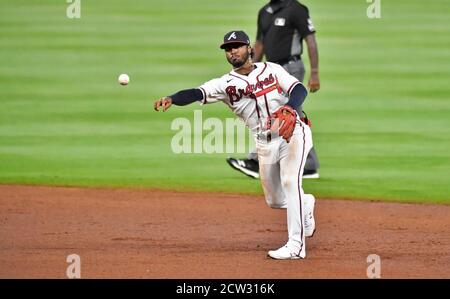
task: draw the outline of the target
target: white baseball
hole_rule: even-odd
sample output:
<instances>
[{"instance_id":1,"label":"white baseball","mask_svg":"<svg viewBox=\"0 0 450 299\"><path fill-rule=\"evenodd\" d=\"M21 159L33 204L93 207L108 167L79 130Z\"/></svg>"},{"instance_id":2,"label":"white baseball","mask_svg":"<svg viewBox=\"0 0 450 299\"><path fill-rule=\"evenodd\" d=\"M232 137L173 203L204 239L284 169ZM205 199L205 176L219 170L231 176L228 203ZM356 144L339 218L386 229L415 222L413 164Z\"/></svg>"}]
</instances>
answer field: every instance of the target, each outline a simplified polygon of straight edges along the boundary
<instances>
[{"instance_id":1,"label":"white baseball","mask_svg":"<svg viewBox=\"0 0 450 299\"><path fill-rule=\"evenodd\" d=\"M122 85L126 85L129 83L129 79L130 80L128 75L126 74L121 74L118 79L118 82Z\"/></svg>"}]
</instances>

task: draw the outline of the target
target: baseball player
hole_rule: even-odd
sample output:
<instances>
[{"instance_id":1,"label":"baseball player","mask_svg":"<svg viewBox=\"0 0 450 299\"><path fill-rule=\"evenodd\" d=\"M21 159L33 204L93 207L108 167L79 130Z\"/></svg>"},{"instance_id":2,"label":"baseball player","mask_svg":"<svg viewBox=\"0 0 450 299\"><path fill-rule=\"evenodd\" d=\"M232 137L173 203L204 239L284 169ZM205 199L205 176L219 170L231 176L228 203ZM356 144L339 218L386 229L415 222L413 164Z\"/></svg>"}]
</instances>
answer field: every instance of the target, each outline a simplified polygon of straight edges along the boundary
<instances>
[{"instance_id":1,"label":"baseball player","mask_svg":"<svg viewBox=\"0 0 450 299\"><path fill-rule=\"evenodd\" d=\"M279 65L274 63L253 63L251 56L252 50L248 36L244 31L231 31L225 35L220 48L225 50L226 59L233 66L233 70L219 78L213 79L196 88L184 90L158 100L153 104L156 111L169 109L172 104L182 106L198 101L204 104L213 103L220 101L226 104L238 117L242 119L253 133L257 149L262 184L266 202L271 208L287 208L287 218L288 238L286 244L276 250L269 251L268 255L275 259L297 259L306 257L305 237L312 236L315 230L314 209L315 200L311 194L304 194L302 187L302 175L307 155L312 147L312 140L311 131L308 125L301 121L294 108L302 104L308 93L304 85Z\"/></svg>"},{"instance_id":2,"label":"baseball player","mask_svg":"<svg viewBox=\"0 0 450 299\"><path fill-rule=\"evenodd\" d=\"M310 77L308 83L311 92L315 92L320 89L319 70L319 59L317 43L315 36L316 31L311 20L308 8L304 5L295 0L270 0L270 2L263 6L259 11L257 21L257 30L256 41L254 45L254 55L252 58L254 62L260 62L265 57L267 61L276 63L282 66L292 75L302 82L305 74L305 67L302 59L303 45L303 40L306 42L310 64ZM231 167L253 178L259 178L259 168L256 150L252 150L245 159L230 157L226 160ZM320 163L316 152L314 148L308 153L303 176L303 178L315 179L319 178L319 171ZM298 114L302 115L303 107L295 107Z\"/></svg>"}]
</instances>

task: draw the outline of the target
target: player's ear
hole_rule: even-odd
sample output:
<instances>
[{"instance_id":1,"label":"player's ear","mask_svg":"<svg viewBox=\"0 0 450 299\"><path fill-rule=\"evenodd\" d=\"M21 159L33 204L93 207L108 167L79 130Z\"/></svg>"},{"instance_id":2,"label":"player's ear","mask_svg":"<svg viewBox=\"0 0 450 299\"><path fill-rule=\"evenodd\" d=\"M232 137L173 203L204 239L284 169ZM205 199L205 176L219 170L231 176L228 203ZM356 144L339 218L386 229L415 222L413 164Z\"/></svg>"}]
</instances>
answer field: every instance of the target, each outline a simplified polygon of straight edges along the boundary
<instances>
[{"instance_id":1,"label":"player's ear","mask_svg":"<svg viewBox=\"0 0 450 299\"><path fill-rule=\"evenodd\" d=\"M254 52L254 51L252 47L250 46L248 46L250 56L253 60Z\"/></svg>"}]
</instances>

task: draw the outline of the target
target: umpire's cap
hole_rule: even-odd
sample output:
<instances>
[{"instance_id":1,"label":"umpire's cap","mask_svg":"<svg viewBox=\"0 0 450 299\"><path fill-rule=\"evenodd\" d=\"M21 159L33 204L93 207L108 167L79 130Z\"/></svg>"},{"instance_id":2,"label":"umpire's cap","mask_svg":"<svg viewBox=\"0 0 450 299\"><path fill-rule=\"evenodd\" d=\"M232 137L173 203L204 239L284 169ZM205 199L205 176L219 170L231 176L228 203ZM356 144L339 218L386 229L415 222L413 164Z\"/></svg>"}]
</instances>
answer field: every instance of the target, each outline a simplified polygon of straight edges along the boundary
<instances>
[{"instance_id":1,"label":"umpire's cap","mask_svg":"<svg viewBox=\"0 0 450 299\"><path fill-rule=\"evenodd\" d=\"M247 34L243 31L231 31L224 35L224 39L222 44L220 46L221 49L224 49L227 44L236 43L240 43L250 45L250 40Z\"/></svg>"}]
</instances>

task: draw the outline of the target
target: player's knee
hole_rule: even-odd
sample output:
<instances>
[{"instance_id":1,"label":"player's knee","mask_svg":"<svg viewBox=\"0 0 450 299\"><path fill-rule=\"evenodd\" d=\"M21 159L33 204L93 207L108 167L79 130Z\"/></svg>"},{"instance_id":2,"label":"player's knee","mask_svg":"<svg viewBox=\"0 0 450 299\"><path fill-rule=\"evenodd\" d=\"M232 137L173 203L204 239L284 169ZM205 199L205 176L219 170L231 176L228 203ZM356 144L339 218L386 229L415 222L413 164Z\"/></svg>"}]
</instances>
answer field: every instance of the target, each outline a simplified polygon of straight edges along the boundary
<instances>
[{"instance_id":1,"label":"player's knee","mask_svg":"<svg viewBox=\"0 0 450 299\"><path fill-rule=\"evenodd\" d=\"M296 177L294 176L284 175L286 176L282 176L281 181L281 183L284 190L289 189L295 187L297 183Z\"/></svg>"}]
</instances>

